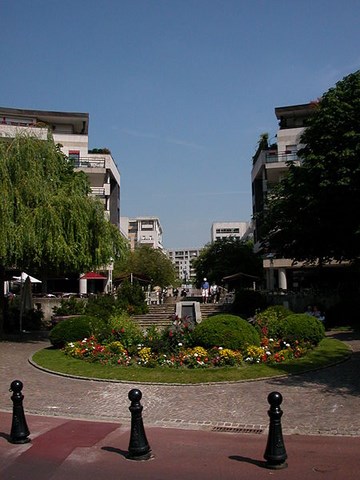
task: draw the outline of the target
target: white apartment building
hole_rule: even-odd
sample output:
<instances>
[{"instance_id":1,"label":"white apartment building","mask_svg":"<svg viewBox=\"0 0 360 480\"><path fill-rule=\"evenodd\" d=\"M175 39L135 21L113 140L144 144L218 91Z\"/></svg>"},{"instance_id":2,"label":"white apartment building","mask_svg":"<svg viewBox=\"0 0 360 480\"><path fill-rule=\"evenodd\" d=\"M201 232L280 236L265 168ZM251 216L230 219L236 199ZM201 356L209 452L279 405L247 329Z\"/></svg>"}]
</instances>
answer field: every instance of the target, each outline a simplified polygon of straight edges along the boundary
<instances>
[{"instance_id":1,"label":"white apartment building","mask_svg":"<svg viewBox=\"0 0 360 480\"><path fill-rule=\"evenodd\" d=\"M60 112L6 108L0 107L0 138L13 137L18 133L26 133L45 140L50 130L55 143L60 145L63 153L74 160L75 170L83 170L87 175L90 182L92 194L100 199L104 206L105 214L113 224L120 228L120 174L115 162L109 150L105 149L95 150L89 150L89 140L88 135L89 113ZM104 291L112 291L112 267L106 267L107 278ZM87 287L87 279L81 279L80 284L80 293L86 293ZM91 281L91 275L87 277Z\"/></svg>"},{"instance_id":2,"label":"white apartment building","mask_svg":"<svg viewBox=\"0 0 360 480\"><path fill-rule=\"evenodd\" d=\"M253 166L251 174L253 215L255 219L254 230L255 251L260 251L261 245L261 221L257 214L263 212L266 198L271 190L281 179L288 170L288 162L300 163L297 153L302 146L300 143L300 138L307 124L307 120L313 111L313 103L299 105L289 106L275 108L275 114L279 122L279 128L277 132L277 143L263 148L259 148L253 158ZM266 274L266 279L267 289L272 290L276 289L287 290L288 286L288 276L294 271L291 259L275 258L271 252L263 253L266 254L263 264Z\"/></svg>"},{"instance_id":3,"label":"white apartment building","mask_svg":"<svg viewBox=\"0 0 360 480\"><path fill-rule=\"evenodd\" d=\"M175 249L173 250L167 250L167 254L175 267L178 274L179 279L183 282L184 285L190 284L196 273L191 262L200 255L201 249Z\"/></svg>"},{"instance_id":4,"label":"white apartment building","mask_svg":"<svg viewBox=\"0 0 360 480\"><path fill-rule=\"evenodd\" d=\"M228 222L216 222L212 223L211 232L211 242L215 242L217 240L230 237L234 238L245 239L250 238L251 234L251 222L235 221Z\"/></svg>"},{"instance_id":5,"label":"white apartment building","mask_svg":"<svg viewBox=\"0 0 360 480\"><path fill-rule=\"evenodd\" d=\"M121 231L126 232L130 245L131 250L133 250L140 245L148 245L155 249L163 250L163 242L162 238L163 230L160 221L158 217L144 216L142 217L137 217L133 218L125 217L121 217Z\"/></svg>"}]
</instances>

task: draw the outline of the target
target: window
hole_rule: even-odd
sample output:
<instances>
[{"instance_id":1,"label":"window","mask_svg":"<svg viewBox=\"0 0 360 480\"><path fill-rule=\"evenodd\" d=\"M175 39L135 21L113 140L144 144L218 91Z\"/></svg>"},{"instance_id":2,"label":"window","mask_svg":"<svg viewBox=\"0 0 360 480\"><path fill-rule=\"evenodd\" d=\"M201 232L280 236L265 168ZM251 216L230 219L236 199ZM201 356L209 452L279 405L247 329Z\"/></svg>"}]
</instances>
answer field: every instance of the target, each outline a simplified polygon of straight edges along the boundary
<instances>
[{"instance_id":1,"label":"window","mask_svg":"<svg viewBox=\"0 0 360 480\"><path fill-rule=\"evenodd\" d=\"M76 150L69 150L69 154L68 155L69 159L71 159L75 161L75 162L80 160L80 151Z\"/></svg>"}]
</instances>

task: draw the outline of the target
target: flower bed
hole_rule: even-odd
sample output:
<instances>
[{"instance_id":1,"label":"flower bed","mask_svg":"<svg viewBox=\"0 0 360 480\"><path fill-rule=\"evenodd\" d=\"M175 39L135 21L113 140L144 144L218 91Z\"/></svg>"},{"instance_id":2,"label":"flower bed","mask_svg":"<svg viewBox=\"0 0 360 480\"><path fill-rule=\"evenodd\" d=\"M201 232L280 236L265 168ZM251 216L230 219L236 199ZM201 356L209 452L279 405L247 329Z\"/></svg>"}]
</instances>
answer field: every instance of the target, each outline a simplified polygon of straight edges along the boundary
<instances>
[{"instance_id":1,"label":"flower bed","mask_svg":"<svg viewBox=\"0 0 360 480\"><path fill-rule=\"evenodd\" d=\"M306 325L310 322L307 317L292 315L289 322L290 326L294 324L298 331L301 338L296 340L291 330L283 328L288 336L283 338L270 337L269 330L270 321L284 322L284 319L267 320L268 324L264 326L264 318L260 317L256 327L250 326L251 330L257 328L260 333L261 342L253 345L251 338L258 340L260 336L255 337L244 333L244 339L249 338L240 344L245 346L240 350L230 349L229 345L199 346L196 342L196 331L194 325L187 319L174 318L171 326L162 332L157 331L155 327L151 327L145 334L128 318L119 317L113 319L111 332L104 337L90 336L81 340L66 343L63 351L66 355L89 362L98 362L104 365L135 366L150 368L160 367L175 368L209 368L229 366L237 367L247 364L275 364L302 357L311 349L316 346L321 336L321 331L313 341L306 339L311 337L312 327L315 332L319 325L310 326ZM207 326L213 328L215 332L219 332L222 320L231 335L231 328L235 328L238 335L242 321L239 317L227 316L221 317L212 317ZM294 322L297 318L306 328L299 330L298 323ZM223 335L218 337L223 339L227 339ZM271 330L276 331L276 327Z\"/></svg>"},{"instance_id":2,"label":"flower bed","mask_svg":"<svg viewBox=\"0 0 360 480\"><path fill-rule=\"evenodd\" d=\"M158 352L143 344L138 344L135 352L130 354L120 341L113 341L101 343L93 336L76 342L69 342L63 350L65 354L80 359L90 362L98 362L104 365L117 365L122 366L137 365L149 368L157 366L176 368L205 368L229 366L240 366L244 364L265 363L269 364L282 362L286 360L303 357L312 346L308 343L299 344L296 340L293 345L277 340L263 338L260 346L249 346L244 352L218 347L207 349L198 346L186 349L180 341L175 348L162 352Z\"/></svg>"}]
</instances>

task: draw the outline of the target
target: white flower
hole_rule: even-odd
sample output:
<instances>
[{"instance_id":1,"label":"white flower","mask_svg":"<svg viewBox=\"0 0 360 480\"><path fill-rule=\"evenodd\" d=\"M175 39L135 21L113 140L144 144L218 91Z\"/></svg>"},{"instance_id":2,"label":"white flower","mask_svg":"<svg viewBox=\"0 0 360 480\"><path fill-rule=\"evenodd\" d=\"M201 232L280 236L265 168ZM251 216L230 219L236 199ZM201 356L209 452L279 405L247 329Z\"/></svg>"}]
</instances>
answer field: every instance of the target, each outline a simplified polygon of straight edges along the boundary
<instances>
[{"instance_id":1,"label":"white flower","mask_svg":"<svg viewBox=\"0 0 360 480\"><path fill-rule=\"evenodd\" d=\"M286 347L290 347L290 344L288 343L286 343Z\"/></svg>"},{"instance_id":2,"label":"white flower","mask_svg":"<svg viewBox=\"0 0 360 480\"><path fill-rule=\"evenodd\" d=\"M218 347L218 350L223 350L223 347Z\"/></svg>"},{"instance_id":3,"label":"white flower","mask_svg":"<svg viewBox=\"0 0 360 480\"><path fill-rule=\"evenodd\" d=\"M179 341L178 346L182 346L184 345L180 342Z\"/></svg>"},{"instance_id":4,"label":"white flower","mask_svg":"<svg viewBox=\"0 0 360 480\"><path fill-rule=\"evenodd\" d=\"M273 338L269 338L269 341L272 342L275 340Z\"/></svg>"},{"instance_id":5,"label":"white flower","mask_svg":"<svg viewBox=\"0 0 360 480\"><path fill-rule=\"evenodd\" d=\"M271 355L271 352L270 351L266 351L266 355L269 355L267 356Z\"/></svg>"}]
</instances>

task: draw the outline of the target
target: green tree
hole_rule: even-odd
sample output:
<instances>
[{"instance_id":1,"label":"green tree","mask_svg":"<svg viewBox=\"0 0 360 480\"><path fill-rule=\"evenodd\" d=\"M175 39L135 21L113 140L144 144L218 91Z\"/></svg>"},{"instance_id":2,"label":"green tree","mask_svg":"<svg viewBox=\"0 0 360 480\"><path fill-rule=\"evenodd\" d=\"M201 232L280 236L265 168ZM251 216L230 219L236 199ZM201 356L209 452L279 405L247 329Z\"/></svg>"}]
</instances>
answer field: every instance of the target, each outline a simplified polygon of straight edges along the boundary
<instances>
[{"instance_id":1,"label":"green tree","mask_svg":"<svg viewBox=\"0 0 360 480\"><path fill-rule=\"evenodd\" d=\"M174 284L177 280L176 271L171 261L163 252L148 245L140 245L135 250L130 252L126 259L115 262L114 277L124 274L136 273L145 275L150 279L152 286L159 286L163 288Z\"/></svg>"},{"instance_id":2,"label":"green tree","mask_svg":"<svg viewBox=\"0 0 360 480\"><path fill-rule=\"evenodd\" d=\"M253 253L253 246L251 242L245 242L237 238L230 237L216 240L214 243L207 244L200 253L198 257L193 262L193 266L196 271L196 282L199 286L205 276L211 282L221 283L223 277L241 272L248 275L261 276L262 272L262 259Z\"/></svg>"},{"instance_id":3,"label":"green tree","mask_svg":"<svg viewBox=\"0 0 360 480\"><path fill-rule=\"evenodd\" d=\"M328 90L314 107L314 112L309 121L309 125L302 135L301 142L305 146L299 153L301 160L301 166L291 165L288 173L269 198L264 217L265 226L263 231L264 243L270 250L286 257L304 261L322 263L332 260L344 261L358 259L360 255L360 217L358 213L360 209L360 70L338 82L335 87Z\"/></svg>"},{"instance_id":4,"label":"green tree","mask_svg":"<svg viewBox=\"0 0 360 480\"><path fill-rule=\"evenodd\" d=\"M105 219L103 206L99 201L89 196L90 189L87 177L84 172L75 172L71 162L63 155L50 136L46 141L29 136L18 136L13 139L6 139L0 143L0 186L2 194L0 205L0 280L4 280L5 267L14 267L25 269L35 269L46 276L47 272L83 271L101 266L108 263L110 259L120 257L124 249L124 242L117 228Z\"/></svg>"}]
</instances>

